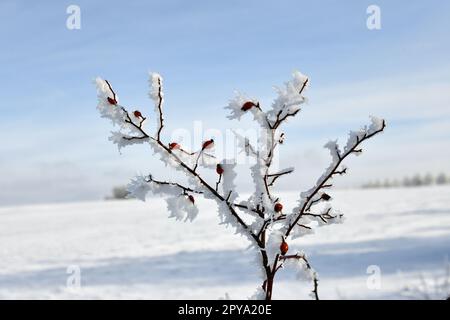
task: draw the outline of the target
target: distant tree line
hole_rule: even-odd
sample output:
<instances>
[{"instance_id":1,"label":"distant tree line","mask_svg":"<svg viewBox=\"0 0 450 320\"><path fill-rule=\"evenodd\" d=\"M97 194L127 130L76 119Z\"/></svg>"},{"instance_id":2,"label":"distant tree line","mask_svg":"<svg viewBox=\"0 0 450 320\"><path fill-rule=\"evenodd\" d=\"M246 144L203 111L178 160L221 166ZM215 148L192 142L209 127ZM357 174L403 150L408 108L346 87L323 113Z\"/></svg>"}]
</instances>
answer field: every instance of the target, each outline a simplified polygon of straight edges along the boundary
<instances>
[{"instance_id":1,"label":"distant tree line","mask_svg":"<svg viewBox=\"0 0 450 320\"><path fill-rule=\"evenodd\" d=\"M106 197L105 199L108 200L124 200L129 198L127 197L129 193L126 188L126 186L117 186L112 189L112 193L111 195Z\"/></svg>"},{"instance_id":2,"label":"distant tree line","mask_svg":"<svg viewBox=\"0 0 450 320\"><path fill-rule=\"evenodd\" d=\"M401 180L397 179L392 179L376 180L362 185L362 188L380 188L403 187L412 187L434 185L439 185L450 184L450 176L448 176L444 173L441 173L435 176L429 173L423 175L417 174L411 177L406 177Z\"/></svg>"}]
</instances>

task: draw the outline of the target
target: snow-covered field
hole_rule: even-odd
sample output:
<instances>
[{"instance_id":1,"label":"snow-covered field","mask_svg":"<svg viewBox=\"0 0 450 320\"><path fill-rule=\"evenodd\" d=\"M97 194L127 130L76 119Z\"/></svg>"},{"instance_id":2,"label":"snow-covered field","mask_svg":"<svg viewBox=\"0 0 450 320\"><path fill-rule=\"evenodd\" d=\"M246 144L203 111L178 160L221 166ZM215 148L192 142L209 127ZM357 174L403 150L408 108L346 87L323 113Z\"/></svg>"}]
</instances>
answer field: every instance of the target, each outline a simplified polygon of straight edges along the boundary
<instances>
[{"instance_id":1,"label":"snow-covered field","mask_svg":"<svg viewBox=\"0 0 450 320\"><path fill-rule=\"evenodd\" d=\"M164 199L148 199L146 203L135 201L118 201L39 205L0 208L0 299L38 298L89 299L127 298L150 299L217 299L228 293L232 299L247 298L261 282L255 274L254 255L248 251L246 241L219 224L216 208L209 202L199 200L200 216L191 224L168 219ZM430 275L443 272L446 258L450 252L450 186L403 189L366 190L338 190L334 192L334 207L342 210L346 217L345 224L319 228L315 234L297 240L291 244L291 251L302 249L309 253L310 261L319 272L320 280L319 293L322 299L341 298L371 299L384 298L405 298L401 291L405 286L418 281L420 272ZM294 273L287 269L280 271L274 290L274 299L307 299L311 284L295 279ZM66 288L68 266L78 266L81 271L81 289ZM381 273L381 285L378 289L367 286L367 268L372 265L379 266ZM282 198L287 207L294 205L297 194L285 193Z\"/></svg>"}]
</instances>

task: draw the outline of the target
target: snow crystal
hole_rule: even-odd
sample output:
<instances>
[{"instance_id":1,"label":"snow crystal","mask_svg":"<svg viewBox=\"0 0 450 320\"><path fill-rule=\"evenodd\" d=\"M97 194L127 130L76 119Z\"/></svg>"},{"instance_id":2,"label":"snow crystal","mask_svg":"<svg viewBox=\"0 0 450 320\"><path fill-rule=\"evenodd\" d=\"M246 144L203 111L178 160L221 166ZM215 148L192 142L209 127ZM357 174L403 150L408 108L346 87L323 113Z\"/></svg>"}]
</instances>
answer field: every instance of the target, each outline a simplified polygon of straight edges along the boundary
<instances>
[{"instance_id":1,"label":"snow crystal","mask_svg":"<svg viewBox=\"0 0 450 320\"><path fill-rule=\"evenodd\" d=\"M231 114L227 116L228 119L233 120L235 119L240 120L243 115L250 113L253 115L254 120L264 127L267 127L266 114L260 109L258 100L254 98L251 98L246 95L236 91L234 98L230 99L228 105L224 108L230 110ZM249 102L253 103L254 106L247 110L242 110L244 104Z\"/></svg>"},{"instance_id":2,"label":"snow crystal","mask_svg":"<svg viewBox=\"0 0 450 320\"><path fill-rule=\"evenodd\" d=\"M248 252L252 257L251 262L254 267L255 267L256 271L256 275L259 279L264 280L265 280L266 276L266 272L264 266L261 252L259 247L254 246L249 248Z\"/></svg>"},{"instance_id":3,"label":"snow crystal","mask_svg":"<svg viewBox=\"0 0 450 320\"><path fill-rule=\"evenodd\" d=\"M218 210L219 216L221 220L221 224L224 225L232 227L235 231L235 234L243 236L253 244L254 244L254 240L251 236L249 232L245 229L243 225L239 223L236 217L231 214L229 205L225 200L223 201L218 200L215 196L213 200L215 200L218 206Z\"/></svg>"},{"instance_id":4,"label":"snow crystal","mask_svg":"<svg viewBox=\"0 0 450 320\"><path fill-rule=\"evenodd\" d=\"M353 148L360 141L366 136L383 129L385 122L383 119L372 116L371 117L371 124L368 126L366 126L361 129L357 131L350 131L349 133L349 137L347 141L347 143L344 149L344 152L347 152ZM360 155L360 153L356 153L356 155Z\"/></svg>"},{"instance_id":5,"label":"snow crystal","mask_svg":"<svg viewBox=\"0 0 450 320\"><path fill-rule=\"evenodd\" d=\"M255 165L250 167L251 176L254 184L254 193L248 200L254 207L258 206L271 207L271 202L267 195L265 188L264 180L265 170L265 163L263 159L257 157Z\"/></svg>"},{"instance_id":6,"label":"snow crystal","mask_svg":"<svg viewBox=\"0 0 450 320\"><path fill-rule=\"evenodd\" d=\"M317 273L311 268L308 268L308 266L306 262L303 258L298 258L300 259L286 259L284 264L287 268L288 267L294 268L298 280L308 281L312 281L313 280L317 277ZM305 257L306 260L306 255L302 252L298 252L296 255L300 257Z\"/></svg>"},{"instance_id":7,"label":"snow crystal","mask_svg":"<svg viewBox=\"0 0 450 320\"><path fill-rule=\"evenodd\" d=\"M162 89L160 93L160 87L162 87L163 78L162 78L160 74L156 73L152 72L154 73L150 73L149 82L150 86L149 97L154 101L156 106L159 104L160 94L162 99L164 96ZM157 109L156 112L160 112Z\"/></svg>"},{"instance_id":8,"label":"snow crystal","mask_svg":"<svg viewBox=\"0 0 450 320\"><path fill-rule=\"evenodd\" d=\"M127 134L123 133L120 131L111 131L111 136L107 139L117 145L119 152L126 146L136 144L141 144L149 140L147 139L130 139L133 137L137 137Z\"/></svg>"},{"instance_id":9,"label":"snow crystal","mask_svg":"<svg viewBox=\"0 0 450 320\"><path fill-rule=\"evenodd\" d=\"M242 109L243 105L247 102L253 102L256 106L258 103L257 99L249 98L249 97L237 91L236 90L235 95L231 100L230 98L228 105L224 109L228 109L232 112L231 113L227 118L231 120L235 119L240 120L241 117L249 111L254 109L254 107L247 111L243 111Z\"/></svg>"},{"instance_id":10,"label":"snow crystal","mask_svg":"<svg viewBox=\"0 0 450 320\"><path fill-rule=\"evenodd\" d=\"M353 148L354 148L357 143L367 134L367 132L366 128L363 128L357 131L351 131L349 132L349 136L345 147L344 149L344 153L350 152L349 151ZM359 153L356 153L356 155L359 155Z\"/></svg>"},{"instance_id":11,"label":"snow crystal","mask_svg":"<svg viewBox=\"0 0 450 320\"><path fill-rule=\"evenodd\" d=\"M106 81L99 77L95 78L95 82L97 89L97 93L98 101L97 108L101 115L101 117L110 119L114 125L124 126L125 115L120 105L119 104L114 105L108 102L108 98L113 98L114 96ZM116 94L115 98L118 104L118 99Z\"/></svg>"},{"instance_id":12,"label":"snow crystal","mask_svg":"<svg viewBox=\"0 0 450 320\"><path fill-rule=\"evenodd\" d=\"M154 102L155 113L158 117L155 117L156 121L156 128L160 128L161 124L160 121L163 121L162 120L159 113L160 113L160 108L162 108L162 105L164 101L164 93L162 89L163 82L163 78L157 73L150 73L149 77L149 81L150 87L149 96Z\"/></svg>"},{"instance_id":13,"label":"snow crystal","mask_svg":"<svg viewBox=\"0 0 450 320\"><path fill-rule=\"evenodd\" d=\"M269 261L273 261L275 258L276 254L280 253L280 246L283 241L283 238L284 232L281 231L283 230L275 229L271 231L267 240L266 248L267 254L269 258Z\"/></svg>"},{"instance_id":14,"label":"snow crystal","mask_svg":"<svg viewBox=\"0 0 450 320\"><path fill-rule=\"evenodd\" d=\"M297 71L292 74L292 78L290 81L286 82L284 87L274 87L278 95L274 101L272 105L272 109L268 113L269 117L274 120L278 114L282 117L287 114L295 112L299 110L301 105L306 101L305 97L299 93L302 88L306 82L308 78L304 75Z\"/></svg>"},{"instance_id":15,"label":"snow crystal","mask_svg":"<svg viewBox=\"0 0 450 320\"><path fill-rule=\"evenodd\" d=\"M374 116L371 116L371 123L367 131L370 134L377 131L381 130L385 124L385 120Z\"/></svg>"},{"instance_id":16,"label":"snow crystal","mask_svg":"<svg viewBox=\"0 0 450 320\"><path fill-rule=\"evenodd\" d=\"M340 151L337 141L338 140L329 140L324 146L324 148L329 149L330 153L332 157L332 164L334 164L338 162L339 161L339 157Z\"/></svg>"},{"instance_id":17,"label":"snow crystal","mask_svg":"<svg viewBox=\"0 0 450 320\"><path fill-rule=\"evenodd\" d=\"M134 197L140 200L145 201L147 193L151 190L151 187L147 181L146 177L145 177L141 175L137 176L133 179L131 181L127 186L127 190L130 194L130 196Z\"/></svg>"},{"instance_id":18,"label":"snow crystal","mask_svg":"<svg viewBox=\"0 0 450 320\"><path fill-rule=\"evenodd\" d=\"M198 209L192 201L185 195L179 195L181 196L169 197L166 199L167 205L168 210L170 213L169 217L173 217L177 220L192 221L195 219L198 214Z\"/></svg>"}]
</instances>

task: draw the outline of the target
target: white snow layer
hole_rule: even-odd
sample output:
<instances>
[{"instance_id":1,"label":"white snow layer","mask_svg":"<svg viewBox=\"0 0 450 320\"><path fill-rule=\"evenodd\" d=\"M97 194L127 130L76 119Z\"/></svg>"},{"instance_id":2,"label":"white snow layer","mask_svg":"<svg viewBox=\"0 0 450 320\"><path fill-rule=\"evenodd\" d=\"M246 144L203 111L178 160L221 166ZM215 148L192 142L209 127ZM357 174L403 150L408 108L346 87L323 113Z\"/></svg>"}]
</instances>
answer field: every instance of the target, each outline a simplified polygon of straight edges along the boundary
<instances>
[{"instance_id":1,"label":"white snow layer","mask_svg":"<svg viewBox=\"0 0 450 320\"><path fill-rule=\"evenodd\" d=\"M220 225L215 202L196 197L195 204L201 212L194 223L176 223L167 217L167 208L164 199L148 197L146 202L133 200L21 206L0 208L0 299L34 298L41 299L106 299L110 298L167 299L193 299L223 297L227 291L231 299L251 297L261 284L260 271L255 264L258 255L247 247L251 243L245 238L232 233L236 230ZM334 198L333 206L342 210L346 220L345 224L316 229L315 233L289 243L289 253L305 252L311 265L319 274L319 294L322 299L339 298L373 299L386 298L406 298L402 289L420 281L419 272L432 276L444 270L444 259L450 252L450 186L405 189L367 190L337 190L333 192ZM300 262L292 267L288 264L278 273L274 289L274 299L309 299L311 282L297 279L297 271L305 266ZM289 210L296 205L297 193L283 193L283 205ZM79 267L81 288L67 288L66 283ZM380 287L367 285L372 271L380 270ZM187 198L177 198L183 207L194 208Z\"/></svg>"}]
</instances>

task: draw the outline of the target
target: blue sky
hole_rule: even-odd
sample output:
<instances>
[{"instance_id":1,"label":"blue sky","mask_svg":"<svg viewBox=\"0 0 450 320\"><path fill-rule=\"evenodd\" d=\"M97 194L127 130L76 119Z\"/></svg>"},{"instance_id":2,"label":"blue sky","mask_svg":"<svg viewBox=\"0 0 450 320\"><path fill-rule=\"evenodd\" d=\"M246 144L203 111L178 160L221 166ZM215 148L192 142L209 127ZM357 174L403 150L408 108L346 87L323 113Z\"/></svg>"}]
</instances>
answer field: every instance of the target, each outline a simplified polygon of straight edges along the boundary
<instances>
[{"instance_id":1,"label":"blue sky","mask_svg":"<svg viewBox=\"0 0 450 320\"><path fill-rule=\"evenodd\" d=\"M297 69L310 76L309 104L298 118L287 125L288 143L283 152L282 165L297 165L297 175L286 180L285 189L294 190L309 186L327 163L327 153L321 146L330 138L345 138L347 131L365 124L371 114L385 117L390 125L386 134L367 144L365 156L350 160L351 173L343 179L343 186L352 186L375 178L400 177L417 173L450 171L450 65L448 57L450 50L450 2L436 1L327 1L116 1L38 1L1 1L0 6L0 62L0 133L3 137L0 158L0 205L24 203L99 199L108 193L112 186L126 183L133 173L163 170L145 148L124 149L122 156L107 140L111 127L97 115L95 89L91 81L97 74L113 82L123 103L150 112L154 109L147 97L147 74L149 70L160 72L165 77L167 104L168 134L178 128L192 129L194 121L202 121L205 127L222 129L249 125L222 121L227 113L222 109L236 88L259 98L268 106L273 95L272 86L288 79L292 70ZM81 30L66 29L66 9L71 3L81 7ZM366 9L371 3L381 7L381 30L368 30ZM248 190L247 179L242 178L243 191Z\"/></svg>"}]
</instances>

